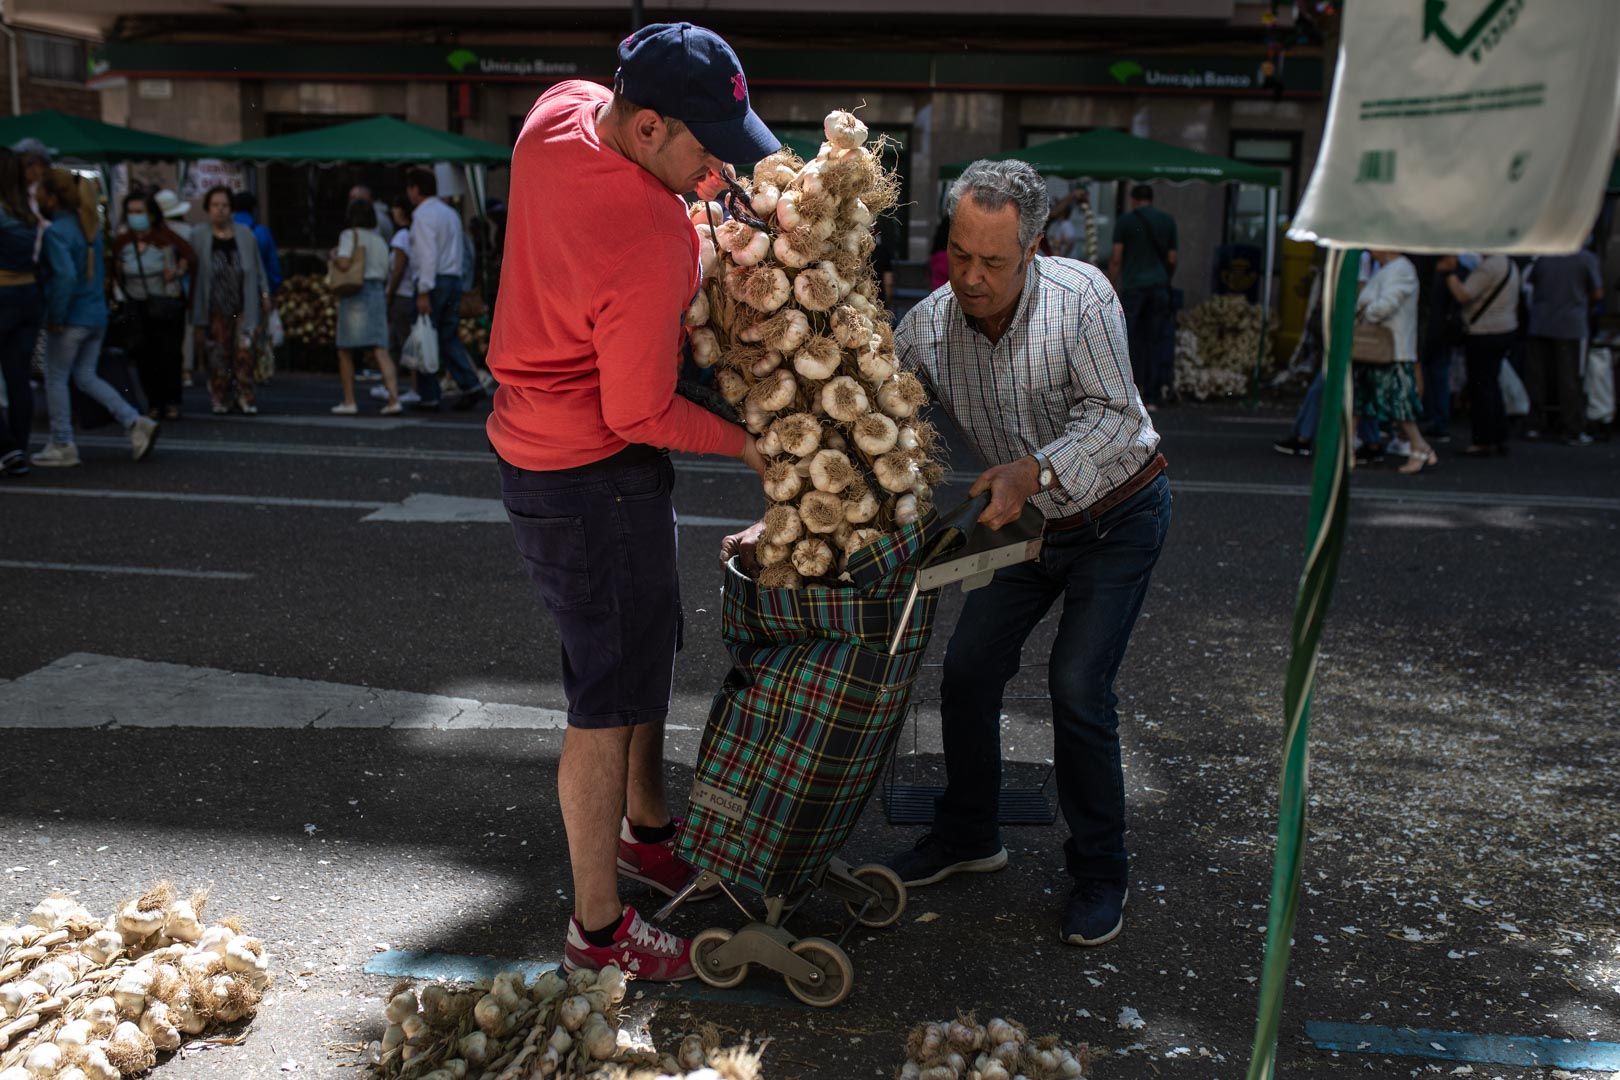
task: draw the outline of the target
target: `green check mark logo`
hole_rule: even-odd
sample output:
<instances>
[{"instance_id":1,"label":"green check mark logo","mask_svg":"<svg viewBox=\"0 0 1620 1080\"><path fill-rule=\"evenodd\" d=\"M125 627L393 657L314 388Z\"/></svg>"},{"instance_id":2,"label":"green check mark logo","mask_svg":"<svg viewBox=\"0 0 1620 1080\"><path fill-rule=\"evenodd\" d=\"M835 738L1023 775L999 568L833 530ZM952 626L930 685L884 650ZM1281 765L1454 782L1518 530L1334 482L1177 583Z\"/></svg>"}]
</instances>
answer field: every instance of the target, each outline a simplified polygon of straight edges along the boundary
<instances>
[{"instance_id":1,"label":"green check mark logo","mask_svg":"<svg viewBox=\"0 0 1620 1080\"><path fill-rule=\"evenodd\" d=\"M1122 84L1127 83L1132 78L1143 74L1145 69L1136 61L1124 60L1114 64L1108 69L1110 75Z\"/></svg>"},{"instance_id":2,"label":"green check mark logo","mask_svg":"<svg viewBox=\"0 0 1620 1080\"><path fill-rule=\"evenodd\" d=\"M478 63L478 56L468 49L457 49L448 55L446 59L458 74L464 72L468 67Z\"/></svg>"},{"instance_id":3,"label":"green check mark logo","mask_svg":"<svg viewBox=\"0 0 1620 1080\"><path fill-rule=\"evenodd\" d=\"M1510 0L1492 0L1462 34L1455 33L1446 22L1444 16L1448 0L1425 0L1423 41L1437 36L1442 44L1456 56L1464 55L1475 43Z\"/></svg>"}]
</instances>

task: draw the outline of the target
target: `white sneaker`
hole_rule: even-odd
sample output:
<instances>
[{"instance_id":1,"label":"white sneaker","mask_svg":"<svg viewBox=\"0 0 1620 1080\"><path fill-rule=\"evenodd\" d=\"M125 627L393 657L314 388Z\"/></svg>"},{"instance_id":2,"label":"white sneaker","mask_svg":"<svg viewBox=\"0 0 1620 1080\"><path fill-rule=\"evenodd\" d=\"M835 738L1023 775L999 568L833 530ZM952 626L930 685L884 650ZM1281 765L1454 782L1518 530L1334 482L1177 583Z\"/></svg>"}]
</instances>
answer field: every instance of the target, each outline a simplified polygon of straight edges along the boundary
<instances>
[{"instance_id":1,"label":"white sneaker","mask_svg":"<svg viewBox=\"0 0 1620 1080\"><path fill-rule=\"evenodd\" d=\"M34 453L29 460L33 465L41 467L74 467L81 463L75 443L63 444L51 441L42 450Z\"/></svg>"},{"instance_id":2,"label":"white sneaker","mask_svg":"<svg viewBox=\"0 0 1620 1080\"><path fill-rule=\"evenodd\" d=\"M154 446L159 432L159 423L147 417L139 417L129 430L133 460L141 461L148 455Z\"/></svg>"},{"instance_id":3,"label":"white sneaker","mask_svg":"<svg viewBox=\"0 0 1620 1080\"><path fill-rule=\"evenodd\" d=\"M352 403L340 403L331 407L330 412L335 415L344 416L352 416L358 413L357 405Z\"/></svg>"},{"instance_id":4,"label":"white sneaker","mask_svg":"<svg viewBox=\"0 0 1620 1080\"><path fill-rule=\"evenodd\" d=\"M387 401L388 396L388 392L385 386L379 384L370 388L369 392L369 396L375 399Z\"/></svg>"},{"instance_id":5,"label":"white sneaker","mask_svg":"<svg viewBox=\"0 0 1620 1080\"><path fill-rule=\"evenodd\" d=\"M398 394L398 401L404 405L419 403L421 399L420 395L414 390L404 390ZM383 397L386 398L386 390L384 389Z\"/></svg>"},{"instance_id":6,"label":"white sneaker","mask_svg":"<svg viewBox=\"0 0 1620 1080\"><path fill-rule=\"evenodd\" d=\"M1385 451L1388 456L1395 457L1404 457L1411 455L1411 446L1407 440L1399 438L1391 438L1386 445Z\"/></svg>"}]
</instances>

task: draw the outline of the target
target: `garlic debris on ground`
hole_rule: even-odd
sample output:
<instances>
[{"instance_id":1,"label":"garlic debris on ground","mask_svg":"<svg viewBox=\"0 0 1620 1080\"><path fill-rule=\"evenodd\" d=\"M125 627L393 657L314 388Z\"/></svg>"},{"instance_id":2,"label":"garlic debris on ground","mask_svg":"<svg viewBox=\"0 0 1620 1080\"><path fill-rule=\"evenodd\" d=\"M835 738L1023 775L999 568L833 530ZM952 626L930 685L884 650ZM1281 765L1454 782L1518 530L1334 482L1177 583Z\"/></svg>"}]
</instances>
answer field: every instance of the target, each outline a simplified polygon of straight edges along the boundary
<instances>
[{"instance_id":1,"label":"garlic debris on ground","mask_svg":"<svg viewBox=\"0 0 1620 1080\"><path fill-rule=\"evenodd\" d=\"M1032 1040L1022 1026L998 1017L981 1027L970 1014L947 1023L918 1024L906 1038L906 1060L900 1071L901 1080L1015 1080L1084 1080L1090 1059L1089 1046L1067 1046L1055 1035Z\"/></svg>"}]
</instances>

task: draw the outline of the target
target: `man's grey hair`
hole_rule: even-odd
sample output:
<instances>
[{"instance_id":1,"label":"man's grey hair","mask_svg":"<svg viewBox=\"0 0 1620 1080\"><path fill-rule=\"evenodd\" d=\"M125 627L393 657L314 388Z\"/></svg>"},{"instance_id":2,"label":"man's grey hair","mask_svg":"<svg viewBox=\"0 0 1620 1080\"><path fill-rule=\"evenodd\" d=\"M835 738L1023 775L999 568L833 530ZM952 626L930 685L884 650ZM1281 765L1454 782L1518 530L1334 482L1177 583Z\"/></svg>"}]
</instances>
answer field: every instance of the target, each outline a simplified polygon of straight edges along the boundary
<instances>
[{"instance_id":1,"label":"man's grey hair","mask_svg":"<svg viewBox=\"0 0 1620 1080\"><path fill-rule=\"evenodd\" d=\"M982 159L972 163L949 189L946 207L947 213L954 217L963 197L970 195L980 206L995 212L1010 204L1017 206L1019 222L1018 232L1020 249L1027 250L1044 230L1050 211L1050 198L1045 181L1034 167L1026 162L1011 160L996 161Z\"/></svg>"}]
</instances>

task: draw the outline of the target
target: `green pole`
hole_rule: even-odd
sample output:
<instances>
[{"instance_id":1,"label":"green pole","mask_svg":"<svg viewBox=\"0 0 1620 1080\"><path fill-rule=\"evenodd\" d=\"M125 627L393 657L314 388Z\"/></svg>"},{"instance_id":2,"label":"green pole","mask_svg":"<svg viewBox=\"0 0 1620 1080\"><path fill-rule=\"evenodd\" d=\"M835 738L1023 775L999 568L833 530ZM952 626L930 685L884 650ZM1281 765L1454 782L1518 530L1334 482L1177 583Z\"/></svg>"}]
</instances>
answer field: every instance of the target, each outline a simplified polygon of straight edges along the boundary
<instances>
[{"instance_id":1,"label":"green pole","mask_svg":"<svg viewBox=\"0 0 1620 1080\"><path fill-rule=\"evenodd\" d=\"M1273 1079L1280 1018L1298 904L1306 829L1309 717L1319 644L1342 550L1348 510L1352 428L1349 356L1358 286L1359 251L1334 250L1329 259L1329 281L1337 273L1329 324L1329 349L1322 404L1322 421L1318 427L1306 559L1298 590L1291 632L1291 650L1285 685L1286 724L1280 786L1277 840L1270 897L1266 949L1260 988L1256 1028L1247 1080Z\"/></svg>"}]
</instances>

